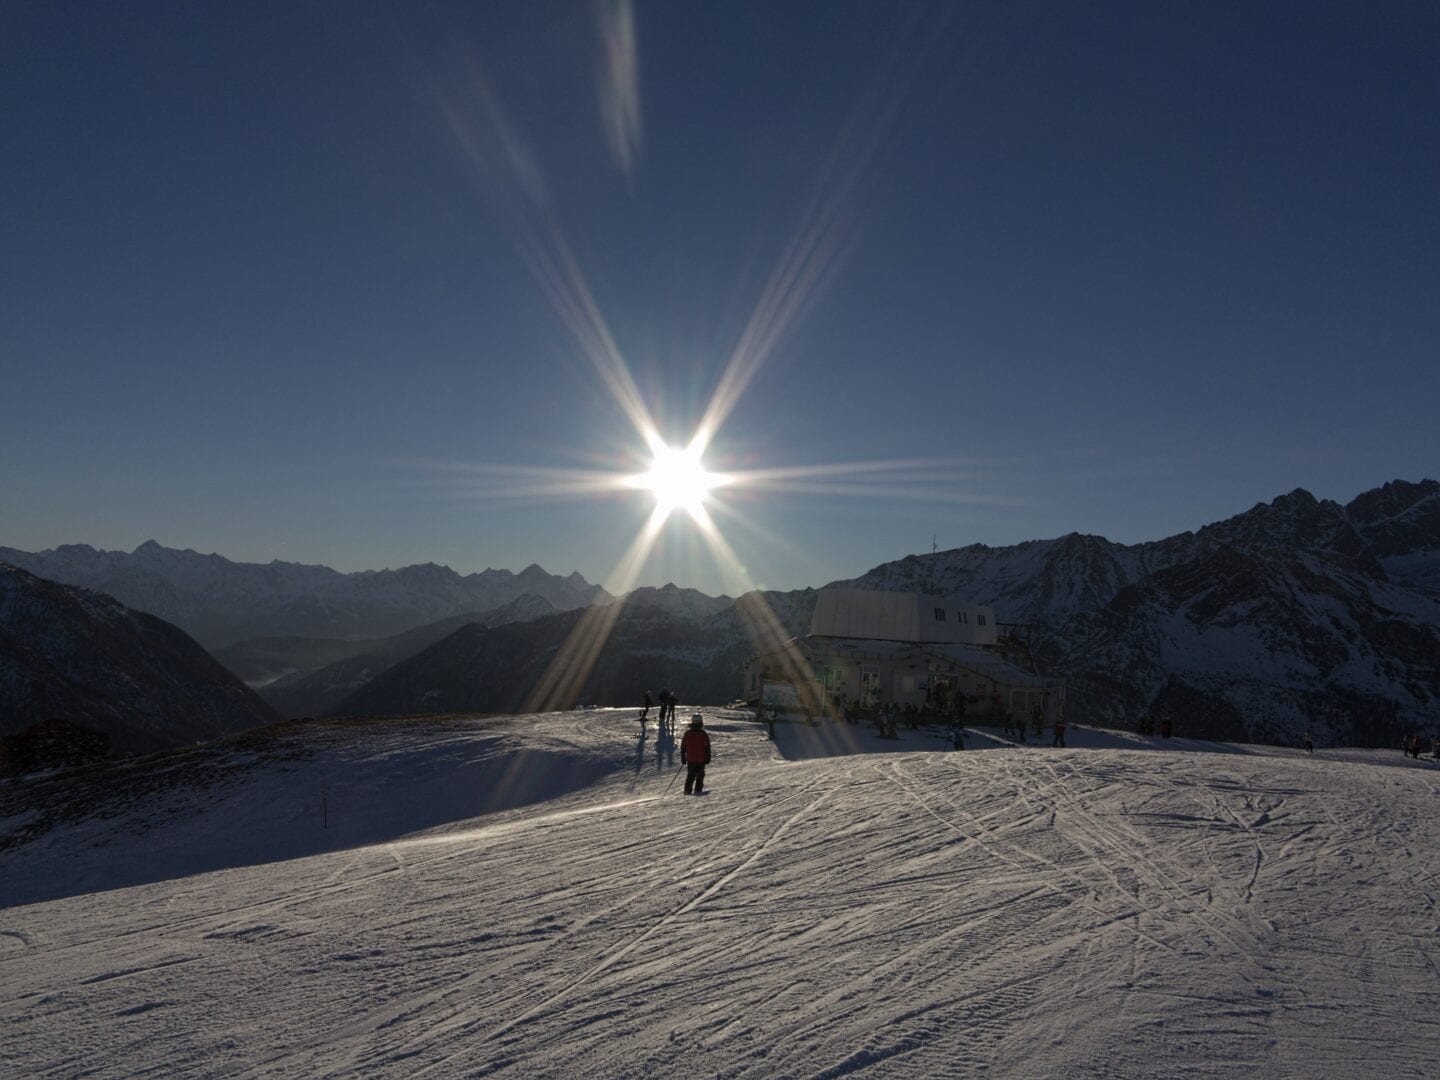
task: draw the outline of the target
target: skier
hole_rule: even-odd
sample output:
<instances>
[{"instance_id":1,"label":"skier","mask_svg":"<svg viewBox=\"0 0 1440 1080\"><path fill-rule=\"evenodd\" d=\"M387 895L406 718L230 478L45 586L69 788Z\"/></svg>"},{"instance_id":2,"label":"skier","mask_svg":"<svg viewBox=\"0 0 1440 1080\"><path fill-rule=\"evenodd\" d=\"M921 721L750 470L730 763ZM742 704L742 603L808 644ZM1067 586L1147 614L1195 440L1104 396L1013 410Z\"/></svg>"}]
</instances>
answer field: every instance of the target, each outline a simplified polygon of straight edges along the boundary
<instances>
[{"instance_id":1,"label":"skier","mask_svg":"<svg viewBox=\"0 0 1440 1080\"><path fill-rule=\"evenodd\" d=\"M957 718L953 723L951 729L951 733L952 749L957 751L964 750L964 740L966 732L961 719Z\"/></svg>"},{"instance_id":2,"label":"skier","mask_svg":"<svg viewBox=\"0 0 1440 1080\"><path fill-rule=\"evenodd\" d=\"M711 762L711 747L708 735L703 729L702 715L697 711L692 717L689 729L681 742L681 762L688 767L684 791L686 795L700 795L704 793L705 767Z\"/></svg>"},{"instance_id":3,"label":"skier","mask_svg":"<svg viewBox=\"0 0 1440 1080\"><path fill-rule=\"evenodd\" d=\"M1053 727L1053 733L1052 748L1056 747L1065 748L1065 740L1066 722L1062 714L1057 714Z\"/></svg>"},{"instance_id":4,"label":"skier","mask_svg":"<svg viewBox=\"0 0 1440 1080\"><path fill-rule=\"evenodd\" d=\"M1307 729L1304 733L1303 739L1304 749L1307 754L1313 754L1313 742L1311 732Z\"/></svg>"},{"instance_id":5,"label":"skier","mask_svg":"<svg viewBox=\"0 0 1440 1080\"><path fill-rule=\"evenodd\" d=\"M643 723L648 716L648 712L652 704L652 698L651 691L645 691L643 704L639 719Z\"/></svg>"},{"instance_id":6,"label":"skier","mask_svg":"<svg viewBox=\"0 0 1440 1080\"><path fill-rule=\"evenodd\" d=\"M776 708L772 706L766 712L766 719L768 730L768 737L772 743L775 739Z\"/></svg>"}]
</instances>

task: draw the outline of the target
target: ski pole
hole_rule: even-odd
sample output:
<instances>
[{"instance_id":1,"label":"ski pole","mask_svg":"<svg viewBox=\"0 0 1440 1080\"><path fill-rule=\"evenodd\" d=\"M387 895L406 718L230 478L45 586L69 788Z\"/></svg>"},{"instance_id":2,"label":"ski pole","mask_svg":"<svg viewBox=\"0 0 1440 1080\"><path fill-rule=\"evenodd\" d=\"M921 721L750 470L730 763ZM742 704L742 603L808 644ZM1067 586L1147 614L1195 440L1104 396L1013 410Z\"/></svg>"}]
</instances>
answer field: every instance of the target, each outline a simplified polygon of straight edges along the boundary
<instances>
[{"instance_id":1,"label":"ski pole","mask_svg":"<svg viewBox=\"0 0 1440 1080\"><path fill-rule=\"evenodd\" d=\"M675 773L672 775L672 779L662 795L668 794L668 792L674 784L675 780L678 776L680 769L685 767L682 762L682 765L676 769Z\"/></svg>"}]
</instances>

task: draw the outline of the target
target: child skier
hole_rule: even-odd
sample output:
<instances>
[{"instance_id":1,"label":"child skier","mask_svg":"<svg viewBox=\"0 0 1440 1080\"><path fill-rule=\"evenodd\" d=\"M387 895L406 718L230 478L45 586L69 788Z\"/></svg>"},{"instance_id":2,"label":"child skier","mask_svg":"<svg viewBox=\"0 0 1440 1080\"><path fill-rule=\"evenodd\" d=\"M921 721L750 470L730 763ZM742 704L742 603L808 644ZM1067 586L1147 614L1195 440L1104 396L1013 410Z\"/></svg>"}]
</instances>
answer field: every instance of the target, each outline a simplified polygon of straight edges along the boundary
<instances>
[{"instance_id":1,"label":"child skier","mask_svg":"<svg viewBox=\"0 0 1440 1080\"><path fill-rule=\"evenodd\" d=\"M705 768L711 761L711 748L709 736L703 729L702 715L697 712L692 716L689 729L681 740L681 762L688 767L684 791L688 795L692 794L699 795L704 793Z\"/></svg>"}]
</instances>

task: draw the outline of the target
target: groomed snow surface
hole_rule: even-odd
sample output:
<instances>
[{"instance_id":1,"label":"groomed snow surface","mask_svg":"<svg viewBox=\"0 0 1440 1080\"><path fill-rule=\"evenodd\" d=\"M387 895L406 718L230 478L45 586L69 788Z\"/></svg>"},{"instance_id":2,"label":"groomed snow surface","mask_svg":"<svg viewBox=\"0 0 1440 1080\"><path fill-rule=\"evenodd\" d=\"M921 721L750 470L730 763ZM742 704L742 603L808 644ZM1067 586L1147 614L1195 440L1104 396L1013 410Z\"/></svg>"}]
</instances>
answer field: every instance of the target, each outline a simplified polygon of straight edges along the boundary
<instances>
[{"instance_id":1,"label":"groomed snow surface","mask_svg":"<svg viewBox=\"0 0 1440 1080\"><path fill-rule=\"evenodd\" d=\"M776 744L744 713L703 709L715 752L705 797L683 797L672 744L635 740L634 711L597 710L540 716L307 724L69 779L0 782L0 948L0 1075L28 1076L951 1077L1433 1077L1440 1040L1440 941L1437 937L1437 766L1385 751L1295 750L1153 740L1072 728L1068 751L975 733L963 753L925 729L882 741L865 728L781 726Z\"/></svg>"}]
</instances>

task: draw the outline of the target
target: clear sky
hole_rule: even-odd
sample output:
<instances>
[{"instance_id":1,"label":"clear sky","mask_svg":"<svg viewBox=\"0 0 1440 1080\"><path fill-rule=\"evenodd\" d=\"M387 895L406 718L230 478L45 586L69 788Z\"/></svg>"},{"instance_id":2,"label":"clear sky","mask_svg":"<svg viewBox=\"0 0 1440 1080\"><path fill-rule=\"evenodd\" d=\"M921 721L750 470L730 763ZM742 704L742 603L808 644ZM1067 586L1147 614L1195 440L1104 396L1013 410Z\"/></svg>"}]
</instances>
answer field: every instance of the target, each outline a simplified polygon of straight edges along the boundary
<instances>
[{"instance_id":1,"label":"clear sky","mask_svg":"<svg viewBox=\"0 0 1440 1080\"><path fill-rule=\"evenodd\" d=\"M568 475L644 471L649 457L637 417L684 445L711 408L710 470L793 470L714 492L709 514L745 573L717 566L703 529L682 512L665 523L636 580L723 589L817 585L917 551L1088 532L1131 543L1194 528L1300 486L1342 502L1389 479L1440 475L1440 5L1433 3L879 3L873 2L95 3L7 0L0 21L0 544L35 550L71 541L127 550L147 538L252 562L280 558L354 570L436 560L462 571L530 564L608 583L652 507L645 491L588 492Z\"/></svg>"}]
</instances>

